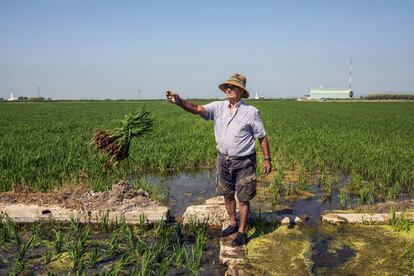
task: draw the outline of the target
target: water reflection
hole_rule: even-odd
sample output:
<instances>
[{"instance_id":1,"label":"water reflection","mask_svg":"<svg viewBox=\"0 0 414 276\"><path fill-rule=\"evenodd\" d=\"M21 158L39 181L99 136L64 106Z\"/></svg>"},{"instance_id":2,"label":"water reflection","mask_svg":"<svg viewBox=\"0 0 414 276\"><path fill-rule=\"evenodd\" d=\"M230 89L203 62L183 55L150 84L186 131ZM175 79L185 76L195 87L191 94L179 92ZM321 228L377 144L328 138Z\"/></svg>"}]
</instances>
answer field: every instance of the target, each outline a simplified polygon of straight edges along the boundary
<instances>
[{"instance_id":1,"label":"water reflection","mask_svg":"<svg viewBox=\"0 0 414 276\"><path fill-rule=\"evenodd\" d=\"M216 170L202 170L204 171L189 172L185 172L175 175L166 176L162 178L158 177L147 177L148 182L158 185L168 195L170 207L170 213L173 217L182 216L185 210L189 205L200 204L204 202L208 198L215 196L215 188Z\"/></svg>"}]
</instances>

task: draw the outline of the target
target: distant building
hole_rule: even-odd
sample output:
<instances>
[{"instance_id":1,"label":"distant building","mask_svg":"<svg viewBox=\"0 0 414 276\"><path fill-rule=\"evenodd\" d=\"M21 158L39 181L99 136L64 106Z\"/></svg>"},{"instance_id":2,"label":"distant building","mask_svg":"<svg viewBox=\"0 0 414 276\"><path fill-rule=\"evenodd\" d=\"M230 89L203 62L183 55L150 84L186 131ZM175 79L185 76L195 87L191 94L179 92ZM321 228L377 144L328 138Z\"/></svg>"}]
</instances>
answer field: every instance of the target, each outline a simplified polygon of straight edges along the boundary
<instances>
[{"instance_id":1,"label":"distant building","mask_svg":"<svg viewBox=\"0 0 414 276\"><path fill-rule=\"evenodd\" d=\"M14 97L12 92L11 94L10 92L10 99L9 97L8 101L15 101L19 99L15 97Z\"/></svg>"},{"instance_id":2,"label":"distant building","mask_svg":"<svg viewBox=\"0 0 414 276\"><path fill-rule=\"evenodd\" d=\"M259 97L259 93L257 91L254 98L257 99L255 100L264 99L264 97L260 96Z\"/></svg>"},{"instance_id":3,"label":"distant building","mask_svg":"<svg viewBox=\"0 0 414 276\"><path fill-rule=\"evenodd\" d=\"M310 94L308 98L310 100L331 99L349 99L353 98L353 91L350 89L345 89L325 88L316 88L310 90Z\"/></svg>"}]
</instances>

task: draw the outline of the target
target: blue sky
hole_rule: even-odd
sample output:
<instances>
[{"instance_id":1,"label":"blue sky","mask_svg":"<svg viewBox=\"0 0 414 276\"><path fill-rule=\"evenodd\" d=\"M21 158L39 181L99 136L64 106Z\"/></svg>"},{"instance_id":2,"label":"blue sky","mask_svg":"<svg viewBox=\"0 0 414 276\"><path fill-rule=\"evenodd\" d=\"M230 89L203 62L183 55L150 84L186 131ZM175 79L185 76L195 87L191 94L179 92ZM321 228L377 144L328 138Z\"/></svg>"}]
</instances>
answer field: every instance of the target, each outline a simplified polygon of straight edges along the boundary
<instances>
[{"instance_id":1,"label":"blue sky","mask_svg":"<svg viewBox=\"0 0 414 276\"><path fill-rule=\"evenodd\" d=\"M64 0L13 1L0 0L0 97L8 98L11 91L16 96L36 96L38 86L41 96L57 99L138 99L162 98L167 89L175 90L186 98L209 98L224 97L217 86L232 73L238 72L247 75L247 89L253 94L258 92L265 97L297 97L307 93L311 87L348 87L349 57L353 60L353 89L357 95L378 92L414 92L414 1L370 1L197 1L120 1Z\"/></svg>"}]
</instances>

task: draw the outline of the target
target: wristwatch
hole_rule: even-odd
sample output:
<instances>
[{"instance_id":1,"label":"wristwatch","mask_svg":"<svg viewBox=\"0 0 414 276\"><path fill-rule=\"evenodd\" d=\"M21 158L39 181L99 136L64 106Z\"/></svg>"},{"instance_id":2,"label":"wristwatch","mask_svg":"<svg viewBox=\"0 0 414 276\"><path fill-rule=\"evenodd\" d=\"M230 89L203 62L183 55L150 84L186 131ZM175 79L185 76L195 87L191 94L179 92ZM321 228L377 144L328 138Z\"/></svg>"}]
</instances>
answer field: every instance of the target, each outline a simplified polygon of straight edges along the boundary
<instances>
[{"instance_id":1,"label":"wristwatch","mask_svg":"<svg viewBox=\"0 0 414 276\"><path fill-rule=\"evenodd\" d=\"M265 157L264 160L267 161L271 161L271 157Z\"/></svg>"}]
</instances>

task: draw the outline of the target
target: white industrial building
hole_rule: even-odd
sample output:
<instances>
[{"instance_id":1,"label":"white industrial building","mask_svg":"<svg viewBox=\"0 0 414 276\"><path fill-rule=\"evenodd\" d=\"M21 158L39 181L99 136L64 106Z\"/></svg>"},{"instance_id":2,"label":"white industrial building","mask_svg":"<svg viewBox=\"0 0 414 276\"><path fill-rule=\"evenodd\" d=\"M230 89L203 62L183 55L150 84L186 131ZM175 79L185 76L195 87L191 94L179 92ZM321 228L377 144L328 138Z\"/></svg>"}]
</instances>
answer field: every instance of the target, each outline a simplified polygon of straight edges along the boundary
<instances>
[{"instance_id":1,"label":"white industrial building","mask_svg":"<svg viewBox=\"0 0 414 276\"><path fill-rule=\"evenodd\" d=\"M350 89L346 89L326 88L314 88L316 89L311 89L310 92L308 99L312 100L331 99L349 99L353 98L353 91Z\"/></svg>"},{"instance_id":2,"label":"white industrial building","mask_svg":"<svg viewBox=\"0 0 414 276\"><path fill-rule=\"evenodd\" d=\"M10 92L10 99L9 97L8 101L15 101L19 99L15 97L14 97L12 92L11 94Z\"/></svg>"},{"instance_id":3,"label":"white industrial building","mask_svg":"<svg viewBox=\"0 0 414 276\"><path fill-rule=\"evenodd\" d=\"M310 89L310 91L309 95L304 95L306 96L297 100L317 100L338 99L349 99L353 98L354 94L352 90L352 59L350 59L349 70L349 88L325 88L322 86L319 88L314 88Z\"/></svg>"}]
</instances>

